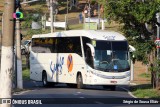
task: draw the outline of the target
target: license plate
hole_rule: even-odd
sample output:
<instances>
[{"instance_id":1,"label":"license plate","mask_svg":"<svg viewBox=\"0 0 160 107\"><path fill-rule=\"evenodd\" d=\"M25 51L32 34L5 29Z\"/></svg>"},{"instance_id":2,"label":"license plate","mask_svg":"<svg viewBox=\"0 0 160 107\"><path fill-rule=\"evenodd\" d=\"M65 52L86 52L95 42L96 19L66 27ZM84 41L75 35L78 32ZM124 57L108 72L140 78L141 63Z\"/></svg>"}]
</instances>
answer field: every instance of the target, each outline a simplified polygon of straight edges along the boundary
<instances>
[{"instance_id":1,"label":"license plate","mask_svg":"<svg viewBox=\"0 0 160 107\"><path fill-rule=\"evenodd\" d=\"M118 82L116 81L110 81L110 83L116 84Z\"/></svg>"}]
</instances>

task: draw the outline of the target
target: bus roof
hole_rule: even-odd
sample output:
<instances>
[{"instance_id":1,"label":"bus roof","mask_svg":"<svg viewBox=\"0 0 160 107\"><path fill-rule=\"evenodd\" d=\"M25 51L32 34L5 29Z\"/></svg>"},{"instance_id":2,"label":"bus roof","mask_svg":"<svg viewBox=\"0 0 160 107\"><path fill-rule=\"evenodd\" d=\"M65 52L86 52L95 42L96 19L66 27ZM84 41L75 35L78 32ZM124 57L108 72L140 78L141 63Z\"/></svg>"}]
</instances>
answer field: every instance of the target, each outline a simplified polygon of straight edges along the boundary
<instances>
[{"instance_id":1,"label":"bus roof","mask_svg":"<svg viewBox=\"0 0 160 107\"><path fill-rule=\"evenodd\" d=\"M126 39L122 34L112 31L107 31L97 30L99 31L93 30L67 30L69 31L56 32L52 33L44 34L33 35L32 38L38 38L53 37L77 37L82 36L87 37L91 39L100 40L121 40L119 41L123 40L127 40Z\"/></svg>"}]
</instances>

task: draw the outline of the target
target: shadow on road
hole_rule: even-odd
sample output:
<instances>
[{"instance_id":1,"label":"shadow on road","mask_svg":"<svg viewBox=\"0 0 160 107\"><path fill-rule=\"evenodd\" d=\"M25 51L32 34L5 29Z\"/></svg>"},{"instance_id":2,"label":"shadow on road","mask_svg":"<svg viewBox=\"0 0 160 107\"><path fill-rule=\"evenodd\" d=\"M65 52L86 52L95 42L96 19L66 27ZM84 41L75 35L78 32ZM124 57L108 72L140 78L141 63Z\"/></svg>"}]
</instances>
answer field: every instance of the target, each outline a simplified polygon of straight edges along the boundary
<instances>
[{"instance_id":1,"label":"shadow on road","mask_svg":"<svg viewBox=\"0 0 160 107\"><path fill-rule=\"evenodd\" d=\"M23 83L25 89L32 89L30 90L34 89L32 90L37 89L42 89L47 88L45 89L50 89L55 88L53 89L60 88L73 89L77 89L76 86L76 85L69 86L66 84L62 83L54 84L50 84L49 86L45 87L44 88L42 82L38 82L30 80L27 81L24 81L24 85ZM96 90L107 91L111 91L109 88L105 88L104 90L103 86L96 86L88 85L84 85L84 88L82 89L89 90ZM124 92L125 90L121 88L120 89L121 86L117 86L116 89L116 91ZM126 87L125 88L129 89L129 86L122 86L122 87Z\"/></svg>"}]
</instances>

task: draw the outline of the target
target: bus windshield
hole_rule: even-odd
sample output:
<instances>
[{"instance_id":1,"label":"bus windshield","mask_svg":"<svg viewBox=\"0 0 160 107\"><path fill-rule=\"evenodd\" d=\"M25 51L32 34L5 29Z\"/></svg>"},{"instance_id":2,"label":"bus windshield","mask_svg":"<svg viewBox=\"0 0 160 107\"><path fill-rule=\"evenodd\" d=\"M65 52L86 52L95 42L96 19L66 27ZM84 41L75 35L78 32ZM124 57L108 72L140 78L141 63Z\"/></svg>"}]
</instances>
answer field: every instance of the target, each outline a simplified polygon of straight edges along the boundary
<instances>
[{"instance_id":1,"label":"bus windshield","mask_svg":"<svg viewBox=\"0 0 160 107\"><path fill-rule=\"evenodd\" d=\"M95 49L94 63L94 67L95 69L100 70L107 72L123 72L129 70L130 70L129 60L128 55L128 45L127 41L96 41L96 45L94 45Z\"/></svg>"}]
</instances>

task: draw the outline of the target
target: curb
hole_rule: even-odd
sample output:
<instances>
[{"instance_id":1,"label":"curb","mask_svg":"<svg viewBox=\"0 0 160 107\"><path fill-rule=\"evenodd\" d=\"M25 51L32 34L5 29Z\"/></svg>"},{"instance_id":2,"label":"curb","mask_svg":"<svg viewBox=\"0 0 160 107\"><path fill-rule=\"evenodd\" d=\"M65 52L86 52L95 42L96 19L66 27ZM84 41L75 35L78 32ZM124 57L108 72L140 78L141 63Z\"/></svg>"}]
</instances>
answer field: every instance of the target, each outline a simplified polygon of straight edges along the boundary
<instances>
[{"instance_id":1,"label":"curb","mask_svg":"<svg viewBox=\"0 0 160 107\"><path fill-rule=\"evenodd\" d=\"M30 91L33 91L31 90L26 90L26 91L14 92L13 95L21 95Z\"/></svg>"},{"instance_id":2,"label":"curb","mask_svg":"<svg viewBox=\"0 0 160 107\"><path fill-rule=\"evenodd\" d=\"M128 92L129 95L134 98L139 98L135 96L134 96L131 91L123 87L118 87ZM130 82L129 87L131 86L134 86L138 84L135 83L131 83Z\"/></svg>"},{"instance_id":3,"label":"curb","mask_svg":"<svg viewBox=\"0 0 160 107\"><path fill-rule=\"evenodd\" d=\"M126 91L127 91L130 96L134 98L139 98L135 96L134 96L131 91L123 87L118 87L121 88Z\"/></svg>"},{"instance_id":4,"label":"curb","mask_svg":"<svg viewBox=\"0 0 160 107\"><path fill-rule=\"evenodd\" d=\"M131 87L132 86L138 85L135 83L130 83Z\"/></svg>"}]
</instances>

